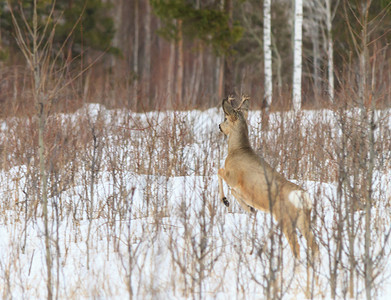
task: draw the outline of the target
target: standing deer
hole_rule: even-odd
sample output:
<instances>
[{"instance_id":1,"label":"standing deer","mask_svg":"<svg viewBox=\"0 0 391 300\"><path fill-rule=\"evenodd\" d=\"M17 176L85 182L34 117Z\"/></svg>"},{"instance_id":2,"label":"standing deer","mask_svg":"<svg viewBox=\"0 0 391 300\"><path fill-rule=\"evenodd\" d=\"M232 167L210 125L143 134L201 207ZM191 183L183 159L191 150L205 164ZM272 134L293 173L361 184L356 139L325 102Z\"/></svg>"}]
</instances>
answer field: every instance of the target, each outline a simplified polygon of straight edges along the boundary
<instances>
[{"instance_id":1,"label":"standing deer","mask_svg":"<svg viewBox=\"0 0 391 300\"><path fill-rule=\"evenodd\" d=\"M225 161L225 169L218 169L219 187L219 195L224 204L228 207L229 203L227 199L224 195L223 186L223 179L231 188L231 192L243 209L249 212L255 212L255 209L271 213L281 228L289 243L293 253L296 258L300 258L300 249L296 232L297 227L305 238L309 247L314 255L318 253L319 249L311 230L310 225L310 216L312 205L309 195L301 188L297 185L287 180L275 170L262 158L258 156L252 148L249 141L247 121L248 111L248 97L243 96L241 102L237 108L232 107L232 98L223 100L222 105L225 115L225 121L219 125L220 130L228 137L228 155Z\"/></svg>"}]
</instances>

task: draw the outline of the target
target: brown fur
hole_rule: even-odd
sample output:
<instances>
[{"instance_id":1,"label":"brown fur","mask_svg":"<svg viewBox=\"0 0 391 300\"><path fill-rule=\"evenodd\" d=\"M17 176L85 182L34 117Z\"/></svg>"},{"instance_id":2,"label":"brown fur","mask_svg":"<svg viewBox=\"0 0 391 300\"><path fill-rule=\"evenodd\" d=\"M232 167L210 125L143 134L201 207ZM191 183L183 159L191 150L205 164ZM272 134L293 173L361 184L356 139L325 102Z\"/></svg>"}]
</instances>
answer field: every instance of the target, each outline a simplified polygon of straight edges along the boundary
<instances>
[{"instance_id":1,"label":"brown fur","mask_svg":"<svg viewBox=\"0 0 391 300\"><path fill-rule=\"evenodd\" d=\"M309 199L307 195L301 199L302 203L296 204L289 200L289 195L291 192L304 191L299 186L285 179L282 175L277 172L262 158L257 155L251 147L248 136L247 118L248 110L248 98L243 98L238 110L232 107L231 102L226 99L223 100L223 108L226 118L224 122L219 125L220 130L228 137L228 155L225 161L225 168L218 170L220 196L225 205L230 205L224 195L222 181L223 179L231 188L232 194L238 201L242 208L249 212L253 212L257 209L262 211L271 213L280 226L289 243L293 253L298 259L300 256L300 251L296 231L297 227L307 240L307 244L315 255L318 251L318 246L311 231L310 224L310 217L311 207L305 202Z\"/></svg>"}]
</instances>

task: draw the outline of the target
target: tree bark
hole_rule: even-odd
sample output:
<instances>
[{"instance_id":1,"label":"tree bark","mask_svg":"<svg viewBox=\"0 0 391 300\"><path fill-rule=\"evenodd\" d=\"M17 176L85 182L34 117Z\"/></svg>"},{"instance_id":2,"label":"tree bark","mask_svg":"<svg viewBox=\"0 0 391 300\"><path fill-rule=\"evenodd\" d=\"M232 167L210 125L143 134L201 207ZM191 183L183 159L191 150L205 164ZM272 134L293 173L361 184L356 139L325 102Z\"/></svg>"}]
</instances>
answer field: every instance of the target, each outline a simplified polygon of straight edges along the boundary
<instances>
[{"instance_id":1,"label":"tree bark","mask_svg":"<svg viewBox=\"0 0 391 300\"><path fill-rule=\"evenodd\" d=\"M182 20L177 20L178 36L178 40L177 44L178 52L177 71L176 88L176 105L181 105L182 103L183 80L183 70L184 70L183 66L184 62L183 47L182 23Z\"/></svg>"},{"instance_id":2,"label":"tree bark","mask_svg":"<svg viewBox=\"0 0 391 300\"><path fill-rule=\"evenodd\" d=\"M133 60L133 74L134 78L133 87L133 109L138 112L139 107L138 103L139 75L139 69L138 62L139 54L138 56L139 44L139 0L135 0L134 5L134 39Z\"/></svg>"},{"instance_id":3,"label":"tree bark","mask_svg":"<svg viewBox=\"0 0 391 300\"><path fill-rule=\"evenodd\" d=\"M36 104L38 116L38 144L39 146L38 151L39 155L40 175L41 193L43 210L45 242L47 273L47 291L48 293L47 298L50 300L53 298L52 287L52 264L50 246L50 239L48 213L48 200L47 179L46 166L45 151L44 136L46 120L45 115L46 114L45 109L47 105L45 97L42 92L42 76L43 76L40 64L40 58L38 40L39 40L37 6L36 0L34 0L33 23L33 33L32 69L34 77L34 99Z\"/></svg>"},{"instance_id":4,"label":"tree bark","mask_svg":"<svg viewBox=\"0 0 391 300\"><path fill-rule=\"evenodd\" d=\"M361 22L362 26L361 31L361 51L359 56L360 64L359 98L362 118L363 123L366 125L366 132L362 135L368 139L369 144L363 156L364 160L368 156L368 160L366 174L365 220L364 265L365 287L366 299L370 300L371 298L373 286L373 271L372 242L371 234L372 228L371 224L372 220L371 214L373 205L372 200L373 171L374 169L374 143L375 139L374 136L375 124L373 103L370 103L366 100L371 96L369 92L368 86L369 56L368 42L369 36L368 31L370 0L367 0L365 4L363 4L361 14Z\"/></svg>"},{"instance_id":5,"label":"tree bark","mask_svg":"<svg viewBox=\"0 0 391 300\"><path fill-rule=\"evenodd\" d=\"M144 95L147 100L148 98L148 106L151 107L152 105L151 93L150 89L151 69L151 41L152 43L151 36L151 8L149 2L150 1L146 1L145 8L146 9L145 16L145 37L144 42L145 40L144 57L143 80L144 91Z\"/></svg>"},{"instance_id":6,"label":"tree bark","mask_svg":"<svg viewBox=\"0 0 391 300\"><path fill-rule=\"evenodd\" d=\"M319 38L320 40L319 29L319 24L318 20L314 20L313 24L313 28L311 32L312 37L313 53L313 80L315 99L317 99L320 93L321 88L320 83L320 43Z\"/></svg>"},{"instance_id":7,"label":"tree bark","mask_svg":"<svg viewBox=\"0 0 391 300\"><path fill-rule=\"evenodd\" d=\"M275 54L275 63L276 77L276 81L278 97L280 98L282 94L282 77L281 73L282 65L282 60L281 56L280 51L279 51L274 38L272 37L272 44L273 50Z\"/></svg>"},{"instance_id":8,"label":"tree bark","mask_svg":"<svg viewBox=\"0 0 391 300\"><path fill-rule=\"evenodd\" d=\"M295 0L294 26L294 46L293 69L293 92L292 96L293 106L294 111L297 112L301 109L301 94L302 72L302 33L303 11L303 0Z\"/></svg>"},{"instance_id":9,"label":"tree bark","mask_svg":"<svg viewBox=\"0 0 391 300\"><path fill-rule=\"evenodd\" d=\"M328 72L328 91L329 99L331 103L334 103L334 74L333 53L334 49L333 48L332 27L331 3L331 0L327 0L325 1L326 5L326 16L327 38L327 50Z\"/></svg>"},{"instance_id":10,"label":"tree bark","mask_svg":"<svg viewBox=\"0 0 391 300\"><path fill-rule=\"evenodd\" d=\"M167 81L168 97L167 109L172 109L173 107L174 95L175 97L174 88L175 67L176 46L175 48L175 42L171 42L170 45L170 52L168 66L168 77Z\"/></svg>"},{"instance_id":11,"label":"tree bark","mask_svg":"<svg viewBox=\"0 0 391 300\"><path fill-rule=\"evenodd\" d=\"M217 58L216 65L216 71L217 77L216 75L217 81L217 95L220 102L224 96L224 68L225 56L220 56ZM220 11L224 11L225 4L225 0L220 0L219 7Z\"/></svg>"},{"instance_id":12,"label":"tree bark","mask_svg":"<svg viewBox=\"0 0 391 300\"><path fill-rule=\"evenodd\" d=\"M234 84L233 63L233 59L232 55L228 54L224 56L224 92L226 96L229 95L234 94L235 87ZM226 14L228 15L228 20L230 29L232 27L233 19L233 5L232 0L225 0L224 2Z\"/></svg>"},{"instance_id":13,"label":"tree bark","mask_svg":"<svg viewBox=\"0 0 391 300\"><path fill-rule=\"evenodd\" d=\"M271 38L271 0L264 0L263 7L264 16L263 14L264 26L263 30L264 50L264 98L266 102L266 110L268 111L271 105L272 101L272 61Z\"/></svg>"},{"instance_id":14,"label":"tree bark","mask_svg":"<svg viewBox=\"0 0 391 300\"><path fill-rule=\"evenodd\" d=\"M221 100L224 96L224 59L225 61L224 57L218 57L217 60L216 68L217 74L217 91L218 99Z\"/></svg>"}]
</instances>

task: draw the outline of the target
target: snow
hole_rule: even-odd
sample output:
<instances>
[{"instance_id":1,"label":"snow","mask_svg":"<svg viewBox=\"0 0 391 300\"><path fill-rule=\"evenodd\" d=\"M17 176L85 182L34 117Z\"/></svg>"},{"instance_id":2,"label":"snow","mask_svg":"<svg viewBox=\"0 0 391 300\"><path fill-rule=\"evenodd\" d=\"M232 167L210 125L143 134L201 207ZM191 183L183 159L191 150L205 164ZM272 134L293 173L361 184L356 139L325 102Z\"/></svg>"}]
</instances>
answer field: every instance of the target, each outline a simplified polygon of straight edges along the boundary
<instances>
[{"instance_id":1,"label":"snow","mask_svg":"<svg viewBox=\"0 0 391 300\"><path fill-rule=\"evenodd\" d=\"M105 127L115 126L125 129L138 144L126 140L112 132L101 138L105 145L102 151L103 160L91 198L88 180L90 171L86 163L82 172L77 173L76 184L49 199L49 226L51 243L54 295L61 299L118 299L129 298L130 290L136 299L187 299L200 297L204 299L264 299L272 269L284 299L303 299L307 277L306 268L305 238L300 237L301 261L295 261L285 238L276 227L269 214L258 212L256 216L243 212L230 194L231 214L218 197L217 169L227 154L226 141L217 128L223 117L221 111L215 108L204 111L134 113L124 110L108 110L98 104L89 104L72 115L58 114L57 118L74 122L87 115L92 125L101 120ZM3 298L28 299L41 299L47 296L44 227L41 206L37 204L37 212L25 211L26 204L37 200L27 189L30 183L26 181L28 166L20 165L0 172L1 219L0 224L0 289ZM314 298L330 298L330 267L333 263L336 246L333 234L335 229L336 209L339 200L336 183L311 180L295 181L306 189L318 213L316 224L317 234L328 245L321 245L320 261L314 269L316 276L311 277ZM391 293L391 266L386 257L391 251L389 242L383 240L382 230L390 226L391 171L389 167L375 173L374 194L379 206L373 208L372 217L379 219L372 237L378 244L373 247L373 253L378 253L383 245L385 259L379 269L381 273L376 279L376 299L386 299ZM332 111L304 111L302 118L303 126L309 126L320 119L325 123L336 123ZM260 135L260 112L249 112L250 136ZM346 296L347 268L339 271L337 297ZM270 116L270 124L290 122L290 113L275 113ZM364 299L365 293L363 279L356 274L356 297ZM359 264L364 251L362 237L358 236L355 250ZM272 246L271 235L275 235L273 246L282 259L266 257ZM157 128L156 141L145 135L145 130L151 126ZM1 123L0 136L4 137L11 123L4 119ZM149 158L159 167L151 173L146 172ZM364 224L364 212L354 214L355 223ZM159 135L171 129L175 138L159 139ZM169 171L166 160L178 160L177 167ZM110 168L109 158L116 158L118 169ZM175 151L163 154L165 142ZM146 144L152 141L156 146L151 154ZM347 264L348 255L342 254L343 266ZM276 132L265 132L271 140ZM138 169L134 166L136 159L140 164ZM86 145L87 153L91 145ZM335 135L339 134L336 126Z\"/></svg>"}]
</instances>

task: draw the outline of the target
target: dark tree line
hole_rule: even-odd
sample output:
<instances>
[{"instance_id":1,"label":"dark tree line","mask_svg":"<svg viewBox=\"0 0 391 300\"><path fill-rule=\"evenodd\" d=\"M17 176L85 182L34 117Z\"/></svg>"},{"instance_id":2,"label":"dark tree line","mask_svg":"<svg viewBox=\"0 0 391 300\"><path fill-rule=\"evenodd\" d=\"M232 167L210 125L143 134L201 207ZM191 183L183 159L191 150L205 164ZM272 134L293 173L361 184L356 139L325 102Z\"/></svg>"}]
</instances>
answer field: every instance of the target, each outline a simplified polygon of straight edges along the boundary
<instances>
[{"instance_id":1,"label":"dark tree line","mask_svg":"<svg viewBox=\"0 0 391 300\"><path fill-rule=\"evenodd\" d=\"M90 71L86 72L74 88L81 98L113 105L125 105L138 110L168 108L213 107L227 94L244 92L252 95L258 106L262 106L264 93L263 54L263 0L155 0L147 1L135 0L123 1L80 0L66 1L60 0L56 3L52 24L56 29L54 47L62 47L63 59L72 63L73 69L80 69L78 61L85 65L104 54ZM327 69L327 31L322 1L304 1L303 38L303 76L302 84L303 104L308 107L327 105L326 93L328 84ZM291 97L293 58L292 38L293 24L293 2L286 0L272 1L271 15L274 105L284 107ZM343 1L329 0L333 15L331 31L333 43L335 87L337 94L342 88L349 73L359 66L359 59L355 52L354 35L359 33L360 28L356 18L364 0L350 0L344 3L347 9L343 10ZM12 67L23 65L14 36L14 30L8 5L12 5L17 17L29 19L33 1L4 1L0 1L0 30L1 102L16 97L14 83L9 78ZM368 13L370 21L368 29L372 58L382 56L382 71L377 82L388 82L389 50L387 46L391 37L389 30L391 23L390 0L372 1ZM37 1L40 21L44 24L52 6L52 1ZM382 105L389 104L388 91L384 91ZM18 71L16 80L21 81L23 76Z\"/></svg>"}]
</instances>

